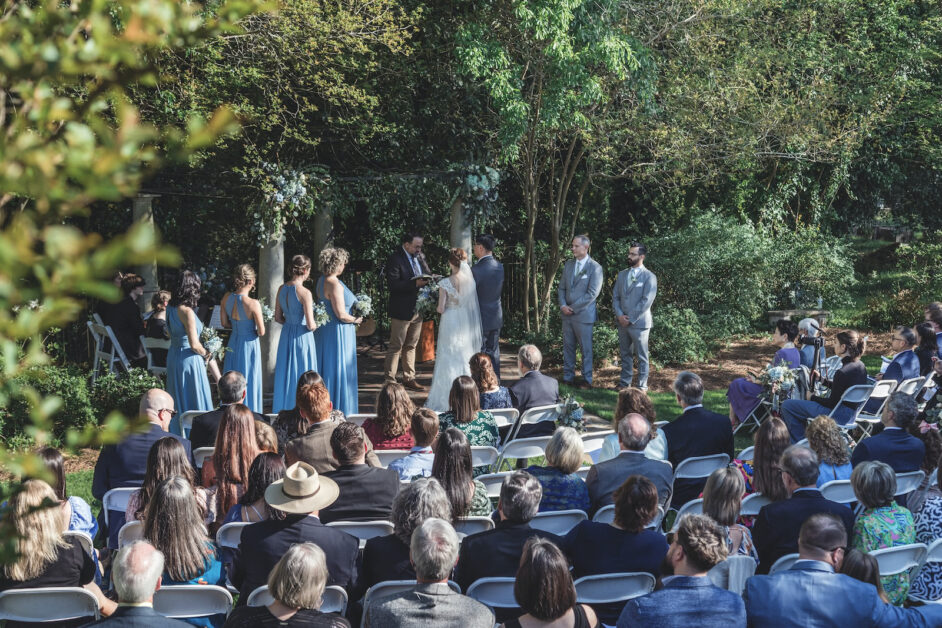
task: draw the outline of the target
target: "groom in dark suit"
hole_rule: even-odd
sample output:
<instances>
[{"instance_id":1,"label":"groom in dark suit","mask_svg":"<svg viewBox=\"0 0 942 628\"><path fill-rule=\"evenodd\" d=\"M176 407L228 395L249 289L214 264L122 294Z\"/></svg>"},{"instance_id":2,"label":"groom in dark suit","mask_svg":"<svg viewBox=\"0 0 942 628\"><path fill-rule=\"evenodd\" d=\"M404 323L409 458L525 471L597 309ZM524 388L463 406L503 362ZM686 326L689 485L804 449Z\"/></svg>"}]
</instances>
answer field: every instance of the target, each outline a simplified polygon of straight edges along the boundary
<instances>
[{"instance_id":1,"label":"groom in dark suit","mask_svg":"<svg viewBox=\"0 0 942 628\"><path fill-rule=\"evenodd\" d=\"M416 312L416 304L419 289L427 284L426 280L412 278L431 273L422 254L423 238L415 232L407 232L402 239L402 246L388 258L384 270L389 288L390 342L385 360L384 371L385 382L395 382L401 354L402 358L403 384L406 388L416 391L426 390L415 379L415 354L421 331L423 319Z\"/></svg>"},{"instance_id":2,"label":"groom in dark suit","mask_svg":"<svg viewBox=\"0 0 942 628\"><path fill-rule=\"evenodd\" d=\"M494 258L492 253L495 245L495 238L487 233L476 237L473 251L477 261L471 270L475 280L482 324L482 336L483 342L481 350L490 357L496 376L500 378L499 336L502 325L502 313L501 298L504 275L503 265Z\"/></svg>"}]
</instances>

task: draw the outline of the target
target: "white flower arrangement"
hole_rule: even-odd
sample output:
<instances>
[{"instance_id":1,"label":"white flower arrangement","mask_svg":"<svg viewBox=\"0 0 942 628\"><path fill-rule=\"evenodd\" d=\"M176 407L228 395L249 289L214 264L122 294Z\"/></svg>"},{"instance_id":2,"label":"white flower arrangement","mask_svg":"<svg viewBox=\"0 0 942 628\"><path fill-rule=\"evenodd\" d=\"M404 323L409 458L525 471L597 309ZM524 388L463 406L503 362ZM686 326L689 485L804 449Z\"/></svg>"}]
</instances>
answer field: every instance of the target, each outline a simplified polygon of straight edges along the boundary
<instances>
[{"instance_id":1,"label":"white flower arrangement","mask_svg":"<svg viewBox=\"0 0 942 628\"><path fill-rule=\"evenodd\" d=\"M557 426L571 427L582 433L585 429L585 421L583 405L576 401L574 397L570 395L565 398L562 403L563 410L557 420Z\"/></svg>"},{"instance_id":2,"label":"white flower arrangement","mask_svg":"<svg viewBox=\"0 0 942 628\"><path fill-rule=\"evenodd\" d=\"M778 364L767 366L764 372L759 375L758 381L763 387L763 395L772 401L773 411L777 412L780 406L781 402L789 398L796 385L796 375L788 366L785 362L781 361Z\"/></svg>"},{"instance_id":3,"label":"white flower arrangement","mask_svg":"<svg viewBox=\"0 0 942 628\"><path fill-rule=\"evenodd\" d=\"M316 191L311 184L324 184L327 180L296 169L286 168L264 161L261 165L261 178L253 183L262 191L262 202L252 211L253 227L259 247L263 245L282 232L287 225L312 209Z\"/></svg>"},{"instance_id":4,"label":"white flower arrangement","mask_svg":"<svg viewBox=\"0 0 942 628\"><path fill-rule=\"evenodd\" d=\"M351 309L351 313L355 316L365 318L370 316L373 312L372 300L370 296L364 293L355 296L355 301Z\"/></svg>"},{"instance_id":5,"label":"white flower arrangement","mask_svg":"<svg viewBox=\"0 0 942 628\"><path fill-rule=\"evenodd\" d=\"M433 281L419 289L416 305L416 312L422 316L423 320L432 320L438 314L437 310L439 298L439 287L437 281Z\"/></svg>"},{"instance_id":6,"label":"white flower arrangement","mask_svg":"<svg viewBox=\"0 0 942 628\"><path fill-rule=\"evenodd\" d=\"M215 329L206 325L200 335L200 341L207 352L206 361L215 360L220 364L224 361L225 353L230 350L228 347L224 346L222 339L218 335Z\"/></svg>"},{"instance_id":7,"label":"white flower arrangement","mask_svg":"<svg viewBox=\"0 0 942 628\"><path fill-rule=\"evenodd\" d=\"M324 304L320 302L315 302L313 305L314 320L317 327L325 326L330 321L330 317Z\"/></svg>"},{"instance_id":8,"label":"white flower arrangement","mask_svg":"<svg viewBox=\"0 0 942 628\"><path fill-rule=\"evenodd\" d=\"M269 324L273 321L274 317L274 309L267 304L267 299L263 298L259 300L261 308L263 321L264 323Z\"/></svg>"}]
</instances>

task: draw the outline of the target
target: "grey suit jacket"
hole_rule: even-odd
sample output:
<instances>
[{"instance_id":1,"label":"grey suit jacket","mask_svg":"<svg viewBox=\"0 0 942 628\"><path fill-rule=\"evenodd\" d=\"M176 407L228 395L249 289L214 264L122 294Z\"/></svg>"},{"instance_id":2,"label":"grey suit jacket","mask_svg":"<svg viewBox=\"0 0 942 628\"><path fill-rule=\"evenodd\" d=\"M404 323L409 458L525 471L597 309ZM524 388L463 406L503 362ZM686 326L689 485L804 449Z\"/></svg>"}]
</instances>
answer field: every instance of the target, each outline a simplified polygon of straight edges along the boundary
<instances>
[{"instance_id":1,"label":"grey suit jacket","mask_svg":"<svg viewBox=\"0 0 942 628\"><path fill-rule=\"evenodd\" d=\"M471 269L475 281L482 323L482 331L486 332L500 329L503 323L501 300L502 288L504 280L504 266L492 256L487 256L476 263Z\"/></svg>"},{"instance_id":2,"label":"grey suit jacket","mask_svg":"<svg viewBox=\"0 0 942 628\"><path fill-rule=\"evenodd\" d=\"M597 464L591 467L585 479L592 506L593 513L600 508L613 503L613 494L630 475L643 475L654 483L658 491L658 503L664 507L671 494L673 478L672 466L664 461L647 459L642 452L621 451L615 458Z\"/></svg>"},{"instance_id":3,"label":"grey suit jacket","mask_svg":"<svg viewBox=\"0 0 942 628\"><path fill-rule=\"evenodd\" d=\"M650 310L657 293L657 277L645 267L640 270L633 284L629 285L630 268L619 271L613 290L613 307L616 317L624 315L628 316L632 326L641 329L649 329L652 325L652 316Z\"/></svg>"},{"instance_id":4,"label":"grey suit jacket","mask_svg":"<svg viewBox=\"0 0 942 628\"><path fill-rule=\"evenodd\" d=\"M582 271L578 277L574 276L574 272L576 260L570 259L565 264L562 277L558 286L558 298L560 307L569 305L575 312L568 319L574 322L583 323L594 323L596 319L596 300L600 293L603 281L603 273L601 265L590 257L587 258Z\"/></svg>"},{"instance_id":5,"label":"grey suit jacket","mask_svg":"<svg viewBox=\"0 0 942 628\"><path fill-rule=\"evenodd\" d=\"M494 613L486 606L475 600L455 592L445 583L416 584L411 591L372 600L364 613L363 628L419 628L442 627L493 628L495 621Z\"/></svg>"}]
</instances>

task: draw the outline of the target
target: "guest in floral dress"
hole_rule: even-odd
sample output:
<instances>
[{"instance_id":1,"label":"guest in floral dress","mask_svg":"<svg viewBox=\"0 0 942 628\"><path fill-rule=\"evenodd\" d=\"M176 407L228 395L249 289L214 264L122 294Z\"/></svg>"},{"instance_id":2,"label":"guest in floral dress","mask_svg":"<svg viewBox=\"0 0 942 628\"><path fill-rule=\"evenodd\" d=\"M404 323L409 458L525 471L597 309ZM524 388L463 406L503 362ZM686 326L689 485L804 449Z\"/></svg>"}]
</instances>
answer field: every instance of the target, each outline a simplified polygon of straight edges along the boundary
<instances>
[{"instance_id":1,"label":"guest in floral dress","mask_svg":"<svg viewBox=\"0 0 942 628\"><path fill-rule=\"evenodd\" d=\"M396 449L408 450L414 446L413 438L409 430L411 423L411 418L415 408L404 386L396 382L387 382L382 387L377 395L376 402L376 417L365 420L362 426L374 448L379 450Z\"/></svg>"},{"instance_id":2,"label":"guest in floral dress","mask_svg":"<svg viewBox=\"0 0 942 628\"><path fill-rule=\"evenodd\" d=\"M917 540L912 512L895 503L896 481L895 471L888 465L881 462L868 461L857 466L851 476L851 483L858 501L864 506L864 512L855 520L852 546L864 552L913 543ZM901 605L908 595L910 584L908 572L897 575L880 578L884 589L892 604Z\"/></svg>"},{"instance_id":3,"label":"guest in floral dress","mask_svg":"<svg viewBox=\"0 0 942 628\"><path fill-rule=\"evenodd\" d=\"M513 408L512 400L508 389L500 385L489 356L485 353L480 352L473 355L470 361L470 368L471 376L480 391L480 406L482 410Z\"/></svg>"},{"instance_id":4,"label":"guest in floral dress","mask_svg":"<svg viewBox=\"0 0 942 628\"><path fill-rule=\"evenodd\" d=\"M736 522L740 512L741 501L745 491L745 483L738 469L731 467L714 470L707 480L703 494L703 514L710 517L726 530L729 555L751 556L758 564L759 557L748 528Z\"/></svg>"},{"instance_id":5,"label":"guest in floral dress","mask_svg":"<svg viewBox=\"0 0 942 628\"><path fill-rule=\"evenodd\" d=\"M439 415L441 433L454 427L466 435L471 446L497 446L499 436L495 418L490 412L480 409L480 400L478 388L470 376L460 376L454 380L449 396L449 410Z\"/></svg>"},{"instance_id":6,"label":"guest in floral dress","mask_svg":"<svg viewBox=\"0 0 942 628\"><path fill-rule=\"evenodd\" d=\"M937 485L930 488L927 495L920 508L915 514L916 542L923 543L929 545L942 537L942 492ZM910 595L925 600L942 600L942 564L936 562L925 564L919 571L916 578L912 583Z\"/></svg>"},{"instance_id":7,"label":"guest in floral dress","mask_svg":"<svg viewBox=\"0 0 942 628\"><path fill-rule=\"evenodd\" d=\"M558 427L546 448L546 466L531 466L525 469L539 481L543 490L539 512L575 509L588 511L590 506L589 494L585 481L574 473L582 464L584 453L583 441L572 427Z\"/></svg>"},{"instance_id":8,"label":"guest in floral dress","mask_svg":"<svg viewBox=\"0 0 942 628\"><path fill-rule=\"evenodd\" d=\"M484 484L472 478L471 451L468 439L463 432L455 428L450 428L440 433L435 445L435 456L433 462L432 475L444 488L450 502L453 523L463 516L489 516L493 510Z\"/></svg>"}]
</instances>

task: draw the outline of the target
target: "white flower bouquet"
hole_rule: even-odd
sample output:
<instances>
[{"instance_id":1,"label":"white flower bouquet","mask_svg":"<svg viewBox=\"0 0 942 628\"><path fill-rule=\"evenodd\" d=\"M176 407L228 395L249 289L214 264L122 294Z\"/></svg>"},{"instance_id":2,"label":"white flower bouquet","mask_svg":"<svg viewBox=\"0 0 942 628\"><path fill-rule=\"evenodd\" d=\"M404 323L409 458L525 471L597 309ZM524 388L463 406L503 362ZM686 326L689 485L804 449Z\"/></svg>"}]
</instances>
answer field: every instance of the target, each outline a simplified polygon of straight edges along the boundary
<instances>
[{"instance_id":1,"label":"white flower bouquet","mask_svg":"<svg viewBox=\"0 0 942 628\"><path fill-rule=\"evenodd\" d=\"M330 321L330 317L324 304L320 302L315 302L313 305L314 320L318 328L319 327L324 326Z\"/></svg>"},{"instance_id":2,"label":"white flower bouquet","mask_svg":"<svg viewBox=\"0 0 942 628\"><path fill-rule=\"evenodd\" d=\"M763 387L763 396L772 402L773 411L778 412L781 402L790 398L796 384L796 374L792 371L784 361L777 364L768 366L759 376L757 380Z\"/></svg>"},{"instance_id":3,"label":"white flower bouquet","mask_svg":"<svg viewBox=\"0 0 942 628\"><path fill-rule=\"evenodd\" d=\"M224 361L225 353L230 349L224 345L222 339L213 328L209 326L205 326L200 336L200 342L207 351L206 361L215 360L220 364Z\"/></svg>"},{"instance_id":4,"label":"white flower bouquet","mask_svg":"<svg viewBox=\"0 0 942 628\"><path fill-rule=\"evenodd\" d=\"M416 306L416 312L422 316L423 320L432 320L438 314L437 310L439 298L439 287L437 282L432 282L420 288L419 291Z\"/></svg>"},{"instance_id":5,"label":"white flower bouquet","mask_svg":"<svg viewBox=\"0 0 942 628\"><path fill-rule=\"evenodd\" d=\"M370 296L366 294L360 294L355 296L355 301L351 309L351 313L355 316L365 318L370 316L373 312L372 300Z\"/></svg>"},{"instance_id":6,"label":"white flower bouquet","mask_svg":"<svg viewBox=\"0 0 942 628\"><path fill-rule=\"evenodd\" d=\"M269 324L273 321L274 315L274 309L267 304L267 299L263 298L259 300L261 308L262 316L264 323Z\"/></svg>"},{"instance_id":7,"label":"white flower bouquet","mask_svg":"<svg viewBox=\"0 0 942 628\"><path fill-rule=\"evenodd\" d=\"M574 397L570 395L565 398L562 403L563 410L557 420L557 426L571 427L582 433L585 429L585 421L583 405L576 401Z\"/></svg>"}]
</instances>

